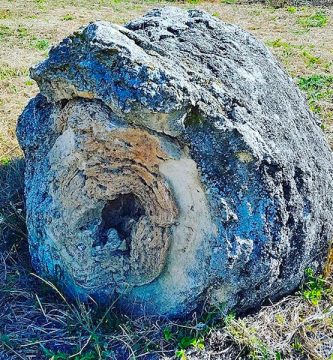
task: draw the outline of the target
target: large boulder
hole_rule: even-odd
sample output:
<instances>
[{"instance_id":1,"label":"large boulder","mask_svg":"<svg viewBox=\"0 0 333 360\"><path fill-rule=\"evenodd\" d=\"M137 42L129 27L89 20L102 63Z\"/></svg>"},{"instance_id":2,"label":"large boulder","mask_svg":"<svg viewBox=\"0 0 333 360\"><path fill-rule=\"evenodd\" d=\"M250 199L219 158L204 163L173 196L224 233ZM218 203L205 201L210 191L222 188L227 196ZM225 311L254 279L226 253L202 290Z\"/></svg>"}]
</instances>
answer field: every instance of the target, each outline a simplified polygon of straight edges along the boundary
<instances>
[{"instance_id":1,"label":"large boulder","mask_svg":"<svg viewBox=\"0 0 333 360\"><path fill-rule=\"evenodd\" d=\"M26 157L26 193L29 240L33 264L37 272L61 285L70 295L84 299L90 296L102 303L118 298L118 307L132 314L184 315L204 304L217 304L227 310L236 306L241 309L257 306L268 297L272 299L292 291L298 286L307 267L318 268L323 264L332 234L333 214L332 155L315 117L309 110L303 95L263 44L237 26L226 24L202 11L164 8L153 10L123 27L106 22L91 23L51 50L48 58L30 71L40 87L40 94L30 101L19 120L17 134Z\"/></svg>"}]
</instances>

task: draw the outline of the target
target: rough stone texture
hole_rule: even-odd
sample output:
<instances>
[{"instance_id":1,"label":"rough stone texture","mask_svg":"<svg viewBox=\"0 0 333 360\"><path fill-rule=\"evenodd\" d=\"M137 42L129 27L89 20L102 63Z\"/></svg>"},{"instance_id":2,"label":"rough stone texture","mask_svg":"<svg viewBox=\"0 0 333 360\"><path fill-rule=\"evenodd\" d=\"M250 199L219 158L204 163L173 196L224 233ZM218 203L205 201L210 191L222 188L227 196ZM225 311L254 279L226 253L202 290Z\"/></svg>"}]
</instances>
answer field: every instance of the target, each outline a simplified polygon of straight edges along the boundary
<instances>
[{"instance_id":1,"label":"rough stone texture","mask_svg":"<svg viewBox=\"0 0 333 360\"><path fill-rule=\"evenodd\" d=\"M92 23L50 50L49 58L30 71L42 93L30 101L19 120L17 134L26 156L27 223L33 264L39 273L57 281L71 294L83 298L91 296L102 303L119 296L118 304L125 312L181 316L202 305L215 303L227 310L235 306L241 309L259 305L267 297L274 298L290 292L299 285L305 268L322 266L332 233L332 155L314 116L309 110L304 97L263 44L236 26L226 24L201 11L165 8L153 10L123 27L104 22Z\"/></svg>"}]
</instances>

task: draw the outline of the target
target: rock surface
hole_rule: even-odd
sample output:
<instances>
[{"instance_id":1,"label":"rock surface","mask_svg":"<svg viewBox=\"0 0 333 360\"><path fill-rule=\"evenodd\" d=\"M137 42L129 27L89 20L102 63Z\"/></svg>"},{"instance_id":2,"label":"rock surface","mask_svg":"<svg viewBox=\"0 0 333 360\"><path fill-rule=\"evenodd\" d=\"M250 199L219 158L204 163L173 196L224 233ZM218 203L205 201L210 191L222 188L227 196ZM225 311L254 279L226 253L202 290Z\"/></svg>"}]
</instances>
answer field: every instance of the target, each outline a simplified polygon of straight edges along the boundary
<instances>
[{"instance_id":1,"label":"rock surface","mask_svg":"<svg viewBox=\"0 0 333 360\"><path fill-rule=\"evenodd\" d=\"M314 116L309 110L304 97L264 45L248 33L198 10L186 11L173 7L153 10L123 27L104 22L91 23L50 51L49 58L30 71L40 88L40 94L30 101L19 119L17 133L26 157L26 191L29 240L33 264L38 272L62 285L67 292L84 299L90 296L102 303L119 297L118 306L130 314L184 315L204 304L217 304L227 310L235 306L241 309L257 306L268 297L274 299L298 287L306 267L318 268L323 264L332 234L333 157Z\"/></svg>"}]
</instances>

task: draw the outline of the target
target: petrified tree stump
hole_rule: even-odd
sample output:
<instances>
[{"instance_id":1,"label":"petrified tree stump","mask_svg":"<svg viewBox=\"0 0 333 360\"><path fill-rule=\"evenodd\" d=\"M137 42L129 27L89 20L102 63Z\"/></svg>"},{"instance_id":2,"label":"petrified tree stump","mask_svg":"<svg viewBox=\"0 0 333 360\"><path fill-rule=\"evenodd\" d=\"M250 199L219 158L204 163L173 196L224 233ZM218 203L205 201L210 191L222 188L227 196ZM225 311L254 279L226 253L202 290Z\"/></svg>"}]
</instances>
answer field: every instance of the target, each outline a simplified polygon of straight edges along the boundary
<instances>
[{"instance_id":1,"label":"petrified tree stump","mask_svg":"<svg viewBox=\"0 0 333 360\"><path fill-rule=\"evenodd\" d=\"M92 23L51 50L49 58L30 71L40 88L40 94L30 101L19 120L17 134L26 156L26 191L29 240L33 264L39 273L54 280L68 292L83 299L90 296L103 303L119 296L119 306L125 311L173 316L185 314L206 302L224 304L225 308L255 306L268 297L274 298L291 291L299 285L305 268L322 266L332 232L332 156L314 116L309 111L304 97L266 48L248 33L198 10L185 11L177 8L156 9L123 27L104 22Z\"/></svg>"}]
</instances>

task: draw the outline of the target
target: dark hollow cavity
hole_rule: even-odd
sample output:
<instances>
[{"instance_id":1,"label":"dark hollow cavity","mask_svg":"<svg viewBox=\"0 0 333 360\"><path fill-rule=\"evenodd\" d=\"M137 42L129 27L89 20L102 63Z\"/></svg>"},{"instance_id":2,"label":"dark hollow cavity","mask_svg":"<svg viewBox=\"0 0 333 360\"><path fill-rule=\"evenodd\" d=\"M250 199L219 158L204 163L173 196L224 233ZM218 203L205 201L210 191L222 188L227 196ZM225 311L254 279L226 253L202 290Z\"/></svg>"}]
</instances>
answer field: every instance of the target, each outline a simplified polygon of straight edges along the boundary
<instances>
[{"instance_id":1,"label":"dark hollow cavity","mask_svg":"<svg viewBox=\"0 0 333 360\"><path fill-rule=\"evenodd\" d=\"M130 244L131 234L133 227L137 222L141 216L145 214L144 210L140 203L139 199L134 194L121 194L119 197L106 203L102 211L102 220L97 233L97 238L92 247L98 246L102 246L109 242L115 250L122 250L124 251L129 250ZM126 248L124 248L124 239L126 242Z\"/></svg>"}]
</instances>

